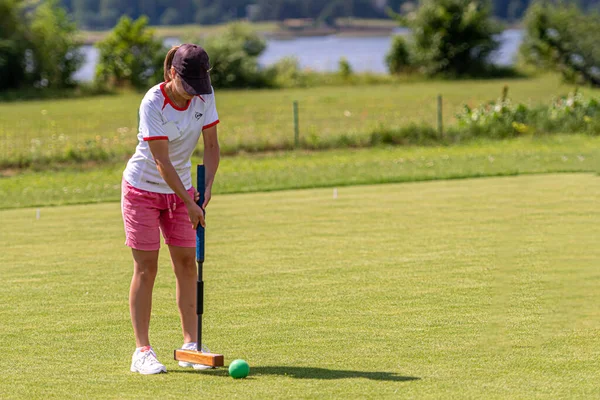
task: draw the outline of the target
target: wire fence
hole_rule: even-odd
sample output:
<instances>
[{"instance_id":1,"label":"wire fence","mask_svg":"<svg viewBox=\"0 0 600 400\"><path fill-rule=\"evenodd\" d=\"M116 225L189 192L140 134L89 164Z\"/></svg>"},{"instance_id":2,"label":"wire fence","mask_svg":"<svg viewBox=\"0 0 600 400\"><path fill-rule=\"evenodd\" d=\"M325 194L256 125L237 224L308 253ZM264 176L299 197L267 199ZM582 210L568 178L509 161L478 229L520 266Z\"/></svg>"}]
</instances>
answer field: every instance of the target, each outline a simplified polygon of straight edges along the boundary
<instances>
[{"instance_id":1,"label":"wire fence","mask_svg":"<svg viewBox=\"0 0 600 400\"><path fill-rule=\"evenodd\" d=\"M219 126L220 143L224 154L298 148L319 148L336 147L342 144L362 146L368 143L370 136L375 130L396 129L415 123L435 126L443 122L438 115L439 105L435 96L397 104L382 97L357 99L351 97L308 97L298 100L291 98L277 99L274 93L267 93L270 99L240 104L223 101L219 103L219 111L222 122ZM0 115L0 167L6 168L58 162L79 161L104 161L127 156L133 152L137 143L137 104L133 101L126 104L115 98L115 104L102 106L105 112L98 112L96 106L62 101L64 108L48 107L42 103L25 104L21 107L5 108Z\"/></svg>"},{"instance_id":2,"label":"wire fence","mask_svg":"<svg viewBox=\"0 0 600 400\"><path fill-rule=\"evenodd\" d=\"M439 82L432 81L398 84L305 88L278 90L219 91L216 97L220 119L219 140L224 154L298 148L320 148L368 145L374 132L401 129L413 124L426 125L441 134L455 122L455 117L466 105L473 106L501 97L507 82L491 81ZM7 168L67 161L100 161L124 158L133 153L137 142L137 112L143 93L127 93L118 95L65 100L0 104L0 168ZM512 100L533 103L547 102L565 90L557 79L511 81Z\"/></svg>"}]
</instances>

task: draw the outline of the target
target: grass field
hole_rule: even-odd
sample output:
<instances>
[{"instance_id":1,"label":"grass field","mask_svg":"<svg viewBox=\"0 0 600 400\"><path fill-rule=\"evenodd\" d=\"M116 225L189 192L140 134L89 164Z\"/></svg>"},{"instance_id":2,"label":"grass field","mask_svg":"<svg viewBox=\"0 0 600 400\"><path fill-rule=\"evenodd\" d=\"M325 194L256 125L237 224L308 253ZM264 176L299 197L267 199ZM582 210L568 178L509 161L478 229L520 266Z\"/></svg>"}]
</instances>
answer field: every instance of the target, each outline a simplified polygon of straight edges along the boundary
<instances>
[{"instance_id":1,"label":"grass field","mask_svg":"<svg viewBox=\"0 0 600 400\"><path fill-rule=\"evenodd\" d=\"M568 93L573 88L562 84L557 77L547 76L533 79L519 79L476 81L437 81L401 83L390 85L305 88L280 90L224 91L217 92L217 103L222 122L219 128L223 152L232 152L243 149L293 148L294 132L292 104L296 99L299 103L301 140L309 146L318 147L324 143L335 142L344 136L350 141L368 140L373 130L380 128L399 128L411 123L436 124L436 95L444 95L444 124L453 124L455 114L466 104L473 106L499 97L505 84L509 86L509 95L514 100L533 104L550 103L553 97ZM26 160L34 162L87 159L114 159L131 153L137 143L137 111L143 94L127 94L79 99L10 103L0 104L0 169ZM598 95L599 91L583 90L587 94Z\"/></svg>"},{"instance_id":2,"label":"grass field","mask_svg":"<svg viewBox=\"0 0 600 400\"><path fill-rule=\"evenodd\" d=\"M600 172L600 138L580 135L555 135L536 137L525 137L513 140L476 142L458 146L442 147L387 147L351 150L334 150L319 152L294 151L260 155L247 155L223 158L214 188L214 193L234 193L381 183L505 175L534 174L553 172ZM72 165L35 171L7 171L4 179L0 173L0 208L11 208L99 202L119 200L121 175L126 161L105 165ZM194 158L193 163L200 163L200 159Z\"/></svg>"},{"instance_id":3,"label":"grass field","mask_svg":"<svg viewBox=\"0 0 600 400\"><path fill-rule=\"evenodd\" d=\"M44 208L38 221L31 209L0 211L0 277L0 352L2 359L0 398L21 399L100 398L104 399L173 398L328 398L587 399L600 397L600 284L600 247L599 177L587 173L428 182L340 188L337 200L325 189L216 196L210 206L206 270L206 344L225 355L227 363L242 357L251 364L251 377L234 382L223 369L205 373L181 370L171 358L172 350L181 344L173 275L163 252L154 295L151 340L170 373L144 377L129 372L130 357L134 346L127 308L131 264L116 203Z\"/></svg>"}]
</instances>

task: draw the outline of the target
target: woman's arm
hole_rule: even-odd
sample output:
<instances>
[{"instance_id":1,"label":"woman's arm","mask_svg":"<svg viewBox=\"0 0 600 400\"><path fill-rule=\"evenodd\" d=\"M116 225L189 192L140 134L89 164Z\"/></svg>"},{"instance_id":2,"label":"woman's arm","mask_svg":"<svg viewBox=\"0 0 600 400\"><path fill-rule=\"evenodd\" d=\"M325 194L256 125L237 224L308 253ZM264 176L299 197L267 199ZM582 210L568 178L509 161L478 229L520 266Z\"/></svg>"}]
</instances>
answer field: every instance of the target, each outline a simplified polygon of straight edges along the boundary
<instances>
[{"instance_id":1,"label":"woman's arm","mask_svg":"<svg viewBox=\"0 0 600 400\"><path fill-rule=\"evenodd\" d=\"M168 140L155 140L149 142L149 146L157 166L158 171L163 179L175 193L185 204L194 229L199 225L205 227L204 214L201 208L195 202L193 198L189 195L178 174L171 162L169 156Z\"/></svg>"},{"instance_id":2,"label":"woman's arm","mask_svg":"<svg viewBox=\"0 0 600 400\"><path fill-rule=\"evenodd\" d=\"M220 150L217 133L217 127L216 125L204 130L202 134L204 142L204 163L206 171L206 182L205 199L202 208L204 209L209 203L211 196L211 191L214 180L220 161Z\"/></svg>"}]
</instances>

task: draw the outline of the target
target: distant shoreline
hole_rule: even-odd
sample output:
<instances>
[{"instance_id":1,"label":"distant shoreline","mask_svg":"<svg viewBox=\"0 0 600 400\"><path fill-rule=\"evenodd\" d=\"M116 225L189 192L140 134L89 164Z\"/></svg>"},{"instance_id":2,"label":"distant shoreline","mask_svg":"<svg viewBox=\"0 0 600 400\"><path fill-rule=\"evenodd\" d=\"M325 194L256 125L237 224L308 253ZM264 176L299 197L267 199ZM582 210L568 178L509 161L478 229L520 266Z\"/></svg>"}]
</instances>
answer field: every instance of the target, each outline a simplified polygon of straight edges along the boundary
<instances>
[{"instance_id":1,"label":"distant shoreline","mask_svg":"<svg viewBox=\"0 0 600 400\"><path fill-rule=\"evenodd\" d=\"M281 40L298 38L301 37L317 37L328 36L351 37L376 37L389 36L393 34L395 28L375 29L334 29L328 28L320 29L316 28L314 29L309 29L301 31L284 31L284 30L263 34L269 39Z\"/></svg>"},{"instance_id":2,"label":"distant shoreline","mask_svg":"<svg viewBox=\"0 0 600 400\"><path fill-rule=\"evenodd\" d=\"M340 23L335 27L314 27L288 28L281 22L250 23L250 26L258 33L268 39L287 40L302 37L339 36L348 37L373 37L390 36L399 25L393 20L367 20L351 19ZM228 24L205 26L195 25L153 26L156 36L162 39L175 37L196 36L201 37L221 32L227 28ZM101 40L111 31L109 29L104 31L81 31L81 42L85 45L92 45Z\"/></svg>"}]
</instances>

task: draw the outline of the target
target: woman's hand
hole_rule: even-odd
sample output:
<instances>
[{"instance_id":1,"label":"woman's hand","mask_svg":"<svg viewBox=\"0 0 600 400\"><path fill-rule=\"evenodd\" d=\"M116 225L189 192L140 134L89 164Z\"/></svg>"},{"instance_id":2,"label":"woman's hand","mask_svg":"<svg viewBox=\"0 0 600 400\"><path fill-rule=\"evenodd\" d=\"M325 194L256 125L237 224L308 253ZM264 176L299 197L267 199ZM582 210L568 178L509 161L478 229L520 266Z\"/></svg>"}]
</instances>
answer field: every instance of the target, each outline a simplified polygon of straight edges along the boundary
<instances>
[{"instance_id":1,"label":"woman's hand","mask_svg":"<svg viewBox=\"0 0 600 400\"><path fill-rule=\"evenodd\" d=\"M205 228L205 224L204 213L203 209L198 206L195 202L191 202L186 205L189 217L193 227L193 229L197 229L198 225L199 225Z\"/></svg>"},{"instance_id":2,"label":"woman's hand","mask_svg":"<svg viewBox=\"0 0 600 400\"><path fill-rule=\"evenodd\" d=\"M188 213L189 217L194 229L197 229L199 223L205 229L204 209L208 204L211 198L211 188L207 187L205 190L205 199L202 207L198 207L197 203L200 199L200 194L194 186L193 189L193 196L194 202L187 205Z\"/></svg>"},{"instance_id":3,"label":"woman's hand","mask_svg":"<svg viewBox=\"0 0 600 400\"><path fill-rule=\"evenodd\" d=\"M202 207L203 211L207 206L210 201L211 197L211 188L207 187L205 190L204 204L203 202ZM194 196L193 196L195 204L196 202L197 204L200 199L200 194L195 187L193 187Z\"/></svg>"}]
</instances>

